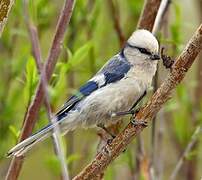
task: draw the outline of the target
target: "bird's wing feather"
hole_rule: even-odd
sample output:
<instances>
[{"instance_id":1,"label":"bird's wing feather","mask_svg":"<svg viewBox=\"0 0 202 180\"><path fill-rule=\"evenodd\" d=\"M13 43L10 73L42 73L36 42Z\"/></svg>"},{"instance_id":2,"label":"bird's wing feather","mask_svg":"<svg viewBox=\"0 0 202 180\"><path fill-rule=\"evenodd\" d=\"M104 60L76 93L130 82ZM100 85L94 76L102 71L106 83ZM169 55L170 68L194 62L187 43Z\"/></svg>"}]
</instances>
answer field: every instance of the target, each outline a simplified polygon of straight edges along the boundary
<instances>
[{"instance_id":1,"label":"bird's wing feather","mask_svg":"<svg viewBox=\"0 0 202 180\"><path fill-rule=\"evenodd\" d=\"M77 93L71 97L69 99L63 106L61 109L56 115L58 118L58 120L62 119L66 114L68 112L81 100L85 97L89 95L96 90L105 86L108 84L113 83L123 78L125 75L129 70L131 66L131 64L123 57L119 54L111 58L107 64L103 66L103 68L92 78L85 84L81 87Z\"/></svg>"},{"instance_id":2,"label":"bird's wing feather","mask_svg":"<svg viewBox=\"0 0 202 180\"><path fill-rule=\"evenodd\" d=\"M58 117L58 120L62 119L63 116L65 116L65 113L72 109L76 103L77 103L86 96L87 96L97 89L98 89L98 84L96 82L92 81L88 81L86 84L81 87L77 93L69 98L69 99L56 114L56 117Z\"/></svg>"}]
</instances>

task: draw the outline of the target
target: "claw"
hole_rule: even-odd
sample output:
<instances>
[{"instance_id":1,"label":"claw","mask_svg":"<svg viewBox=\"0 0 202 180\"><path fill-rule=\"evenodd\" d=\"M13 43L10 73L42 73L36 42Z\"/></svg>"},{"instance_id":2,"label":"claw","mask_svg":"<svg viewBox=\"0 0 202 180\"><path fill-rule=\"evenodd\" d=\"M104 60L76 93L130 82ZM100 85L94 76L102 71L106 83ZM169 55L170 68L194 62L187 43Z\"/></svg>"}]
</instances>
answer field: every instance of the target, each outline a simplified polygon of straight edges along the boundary
<instances>
[{"instance_id":1,"label":"claw","mask_svg":"<svg viewBox=\"0 0 202 180\"><path fill-rule=\"evenodd\" d=\"M116 136L112 133L102 124L98 124L97 126L103 129L106 133L112 137L112 141Z\"/></svg>"},{"instance_id":2,"label":"claw","mask_svg":"<svg viewBox=\"0 0 202 180\"><path fill-rule=\"evenodd\" d=\"M112 139L108 139L107 141L107 145L110 145L112 142L114 138Z\"/></svg>"},{"instance_id":3,"label":"claw","mask_svg":"<svg viewBox=\"0 0 202 180\"><path fill-rule=\"evenodd\" d=\"M131 123L135 126L141 125L142 126L147 127L148 126L148 122L144 120L131 120Z\"/></svg>"}]
</instances>

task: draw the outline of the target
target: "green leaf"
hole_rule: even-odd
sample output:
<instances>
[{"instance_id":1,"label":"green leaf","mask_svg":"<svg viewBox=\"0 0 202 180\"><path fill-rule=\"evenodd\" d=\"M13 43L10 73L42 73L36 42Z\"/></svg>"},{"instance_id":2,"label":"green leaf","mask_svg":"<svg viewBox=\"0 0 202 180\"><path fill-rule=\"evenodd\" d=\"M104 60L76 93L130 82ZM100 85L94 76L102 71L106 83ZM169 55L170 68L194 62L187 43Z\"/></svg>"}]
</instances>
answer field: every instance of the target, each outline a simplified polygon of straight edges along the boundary
<instances>
[{"instance_id":1,"label":"green leaf","mask_svg":"<svg viewBox=\"0 0 202 180\"><path fill-rule=\"evenodd\" d=\"M180 5L178 3L174 2L173 3L175 16L174 21L171 25L171 27L170 31L171 29L172 43L173 41L176 48L176 50L175 54L178 53L179 53L181 44L182 42L182 35L181 31L182 23L183 22L181 16L181 12Z\"/></svg>"},{"instance_id":2,"label":"green leaf","mask_svg":"<svg viewBox=\"0 0 202 180\"><path fill-rule=\"evenodd\" d=\"M85 58L88 54L91 47L92 47L92 43L93 42L89 41L78 49L76 51L70 59L69 59L67 64L66 65L66 71L68 71L72 69L81 63Z\"/></svg>"},{"instance_id":3,"label":"green leaf","mask_svg":"<svg viewBox=\"0 0 202 180\"><path fill-rule=\"evenodd\" d=\"M178 102L175 101L177 100L171 100L167 103L166 104L164 110L165 108L165 112L170 112L178 110L179 106Z\"/></svg>"},{"instance_id":4,"label":"green leaf","mask_svg":"<svg viewBox=\"0 0 202 180\"><path fill-rule=\"evenodd\" d=\"M75 161L80 159L82 157L78 154L73 154L69 156L68 157L66 161L68 165L69 164Z\"/></svg>"},{"instance_id":5,"label":"green leaf","mask_svg":"<svg viewBox=\"0 0 202 180\"><path fill-rule=\"evenodd\" d=\"M186 157L186 160L191 160L195 157L197 156L198 152L197 150L194 150L190 152L186 155L185 159Z\"/></svg>"},{"instance_id":6,"label":"green leaf","mask_svg":"<svg viewBox=\"0 0 202 180\"><path fill-rule=\"evenodd\" d=\"M18 138L20 134L20 131L16 129L16 127L12 125L10 125L9 128L9 130L15 139L16 143L18 140Z\"/></svg>"},{"instance_id":7,"label":"green leaf","mask_svg":"<svg viewBox=\"0 0 202 180\"><path fill-rule=\"evenodd\" d=\"M48 156L50 157L46 158L45 163L46 165L54 175L60 175L61 169L60 162L58 158L54 155L52 156Z\"/></svg>"},{"instance_id":8,"label":"green leaf","mask_svg":"<svg viewBox=\"0 0 202 180\"><path fill-rule=\"evenodd\" d=\"M38 79L38 75L36 66L35 61L31 55L28 59L26 66L26 75L25 90L24 88L25 92L25 97L27 100L31 100L30 99L34 92Z\"/></svg>"}]
</instances>

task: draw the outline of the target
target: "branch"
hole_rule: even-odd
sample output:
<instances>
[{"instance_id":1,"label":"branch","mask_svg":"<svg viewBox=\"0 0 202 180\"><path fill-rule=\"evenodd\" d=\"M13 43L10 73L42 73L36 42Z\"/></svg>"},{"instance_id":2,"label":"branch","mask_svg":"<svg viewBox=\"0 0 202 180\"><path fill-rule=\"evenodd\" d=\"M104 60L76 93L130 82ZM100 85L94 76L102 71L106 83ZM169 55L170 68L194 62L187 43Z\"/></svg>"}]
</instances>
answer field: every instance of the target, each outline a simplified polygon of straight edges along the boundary
<instances>
[{"instance_id":1,"label":"branch","mask_svg":"<svg viewBox=\"0 0 202 180\"><path fill-rule=\"evenodd\" d=\"M152 31L152 30L156 16L161 2L161 0L146 0L144 6L142 13L139 19L138 25L138 29L146 29L150 31Z\"/></svg>"},{"instance_id":2,"label":"branch","mask_svg":"<svg viewBox=\"0 0 202 180\"><path fill-rule=\"evenodd\" d=\"M156 17L155 20L152 30L152 32L155 36L157 33L157 32L160 28L162 20L165 14L166 13L169 6L171 2L171 0L162 0L160 6Z\"/></svg>"},{"instance_id":3,"label":"branch","mask_svg":"<svg viewBox=\"0 0 202 180\"><path fill-rule=\"evenodd\" d=\"M125 42L125 39L124 34L121 28L120 22L120 18L118 12L118 10L116 8L114 2L113 4L113 0L108 0L107 3L108 1L109 11L110 9L110 14L113 20L114 28L119 39L120 47L122 47Z\"/></svg>"},{"instance_id":4,"label":"branch","mask_svg":"<svg viewBox=\"0 0 202 180\"><path fill-rule=\"evenodd\" d=\"M66 29L67 29L71 16L74 3L74 0L66 0L65 2L59 18L51 48L50 48L48 57L46 61L46 63L43 68L43 72L45 72L47 80L49 80L52 74L61 50L61 44L63 41ZM33 128L35 124L38 113L44 97L44 93L42 84L42 80L41 79L36 90L35 94L34 99L30 105L26 114L25 120L22 131L20 141L21 141L29 137L32 132ZM24 157L20 156L21 157L15 157L13 158L8 171L6 178L8 180L13 180L17 179L18 176L21 169Z\"/></svg>"},{"instance_id":5,"label":"branch","mask_svg":"<svg viewBox=\"0 0 202 180\"><path fill-rule=\"evenodd\" d=\"M183 164L183 163L188 155L188 154L192 149L197 141L198 138L200 133L202 132L202 128L201 126L197 126L192 136L190 141L185 149L184 153L182 155L178 161L178 162L173 171L171 174L170 178L168 179L173 180L176 178L176 177L180 169Z\"/></svg>"},{"instance_id":6,"label":"branch","mask_svg":"<svg viewBox=\"0 0 202 180\"><path fill-rule=\"evenodd\" d=\"M160 6L158 10L152 30L152 34L156 36L159 30L160 32L162 25L164 17L168 11L171 0L161 0ZM156 131L156 117L154 117L152 121L151 130L151 154L150 171L149 169L152 179L156 179L156 166L155 160L156 152L155 154L156 139L156 135L155 137ZM158 88L159 76L159 65L158 63L156 73L154 78L153 79L153 93L155 93ZM164 59L163 61L165 62Z\"/></svg>"},{"instance_id":7,"label":"branch","mask_svg":"<svg viewBox=\"0 0 202 180\"><path fill-rule=\"evenodd\" d=\"M52 114L49 97L48 91L47 86L48 88L48 84L46 78L45 73L43 70L42 58L41 54L41 50L39 41L37 28L33 25L30 21L28 10L28 0L24 0L24 5L25 21L27 25L27 28L29 33L32 46L32 50L39 73L40 75L41 73L41 79L45 98L44 97L45 105L49 122L53 124L54 123L56 124L56 121ZM60 139L60 133L61 135L60 129L58 125L57 125L53 128L54 133L52 137L54 143L54 147L56 155L57 155L59 160L60 160L62 172L62 176L64 180L69 180L69 175L66 164L65 159L64 151L63 151Z\"/></svg>"},{"instance_id":8,"label":"branch","mask_svg":"<svg viewBox=\"0 0 202 180\"><path fill-rule=\"evenodd\" d=\"M202 26L201 24L191 39L188 43L186 47L177 60L173 66L171 71L167 78L157 91L155 93L145 107L142 108L137 114L135 118L137 122L138 121L143 120L147 122L152 119L160 109L163 105L163 104L169 100L171 92L182 80L188 70L191 66L202 47ZM125 128L123 132L118 135L112 142L111 144L105 146L103 149L89 165L78 175L73 180L84 179L91 179L97 174L99 174L106 169L109 164L125 150L127 145L131 142L133 138L137 136L146 126L140 125L135 126L130 122L129 125Z\"/></svg>"},{"instance_id":9,"label":"branch","mask_svg":"<svg viewBox=\"0 0 202 180\"><path fill-rule=\"evenodd\" d=\"M39 58L35 58L36 63L39 67L39 73L41 74L41 78L45 99L44 97L45 105L49 122L53 124L56 124L55 119L52 114L51 109L49 97L48 92L47 86L48 87L47 81L45 77L45 72L42 71L42 67L41 54L39 45L37 29L33 26L31 26L29 27L30 31L30 35L32 38L31 42L32 42L33 49L34 55ZM56 153L60 161L62 169L62 175L64 180L68 180L69 178L69 177L66 165L64 153L62 147L60 140L60 135L61 133L59 128L58 125L56 125L53 130L54 130L53 139L55 149Z\"/></svg>"},{"instance_id":10,"label":"branch","mask_svg":"<svg viewBox=\"0 0 202 180\"><path fill-rule=\"evenodd\" d=\"M14 0L1 0L0 3L0 38L1 36L1 35L3 31L3 30L8 18L8 15L14 3Z\"/></svg>"}]
</instances>

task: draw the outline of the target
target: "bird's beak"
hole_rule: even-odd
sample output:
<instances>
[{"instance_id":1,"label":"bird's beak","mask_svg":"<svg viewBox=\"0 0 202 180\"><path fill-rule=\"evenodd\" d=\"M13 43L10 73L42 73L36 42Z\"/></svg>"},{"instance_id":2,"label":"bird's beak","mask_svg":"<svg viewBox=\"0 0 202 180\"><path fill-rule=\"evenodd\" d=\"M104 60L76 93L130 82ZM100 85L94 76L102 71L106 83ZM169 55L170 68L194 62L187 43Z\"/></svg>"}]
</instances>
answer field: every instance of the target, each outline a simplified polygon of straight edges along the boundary
<instances>
[{"instance_id":1,"label":"bird's beak","mask_svg":"<svg viewBox=\"0 0 202 180\"><path fill-rule=\"evenodd\" d=\"M160 60L160 56L157 54L152 54L150 57L151 60Z\"/></svg>"}]
</instances>

